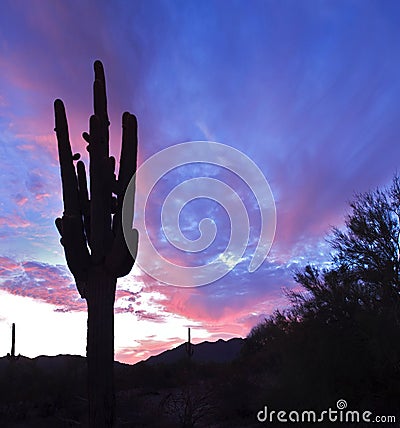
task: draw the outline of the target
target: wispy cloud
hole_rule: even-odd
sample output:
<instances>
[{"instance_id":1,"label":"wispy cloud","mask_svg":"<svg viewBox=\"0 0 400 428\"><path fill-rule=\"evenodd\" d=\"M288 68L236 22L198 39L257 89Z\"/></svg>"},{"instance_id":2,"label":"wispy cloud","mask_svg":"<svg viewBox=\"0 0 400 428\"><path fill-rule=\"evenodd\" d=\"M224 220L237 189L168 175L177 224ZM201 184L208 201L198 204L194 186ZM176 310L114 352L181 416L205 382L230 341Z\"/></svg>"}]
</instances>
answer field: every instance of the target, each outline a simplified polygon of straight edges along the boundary
<instances>
[{"instance_id":1,"label":"wispy cloud","mask_svg":"<svg viewBox=\"0 0 400 428\"><path fill-rule=\"evenodd\" d=\"M37 299L55 306L60 310L65 311L81 311L86 310L86 304L84 300L80 299L72 279L65 267L61 266L55 266L34 261L28 261L18 262L3 256L1 260L3 268L0 272L0 288L10 294Z\"/></svg>"}]
</instances>

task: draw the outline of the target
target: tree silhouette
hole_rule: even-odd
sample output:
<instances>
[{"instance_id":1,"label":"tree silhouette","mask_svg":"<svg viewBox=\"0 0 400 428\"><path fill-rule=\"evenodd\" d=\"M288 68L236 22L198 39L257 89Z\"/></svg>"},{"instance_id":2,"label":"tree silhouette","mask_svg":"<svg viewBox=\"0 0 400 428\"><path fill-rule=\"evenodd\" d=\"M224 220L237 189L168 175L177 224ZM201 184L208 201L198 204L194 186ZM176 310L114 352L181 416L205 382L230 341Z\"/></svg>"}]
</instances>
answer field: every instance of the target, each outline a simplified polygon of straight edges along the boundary
<instances>
[{"instance_id":1,"label":"tree silhouette","mask_svg":"<svg viewBox=\"0 0 400 428\"><path fill-rule=\"evenodd\" d=\"M127 275L133 266L135 256L130 253L126 244L122 228L122 205L127 187L136 170L137 148L137 121L134 115L125 112L122 117L122 142L118 180L115 175L115 159L109 156L109 122L107 110L106 88L103 64L97 60L94 64L95 79L93 88L94 98L94 113L90 118L89 133L83 133L83 137L88 144L89 160L90 194L87 188L85 165L82 161L77 162L76 169L73 162L81 158L79 154L72 154L64 105L60 99L54 102L55 116L55 128L57 139L61 173L64 210L62 218L56 218L56 225L60 235L68 266L75 279L77 288L82 298L86 299L88 311L87 336L88 389L89 403L89 426L98 428L114 426L115 406L113 371L114 357L114 303L117 278ZM133 237L137 244L137 232L134 232Z\"/></svg>"},{"instance_id":2,"label":"tree silhouette","mask_svg":"<svg viewBox=\"0 0 400 428\"><path fill-rule=\"evenodd\" d=\"M278 389L284 390L286 403L291 398L296 405L322 403L326 405L341 396L353 401L388 411L398 411L397 397L400 392L400 229L400 179L396 175L389 187L356 195L352 203L343 228L334 228L328 240L333 250L330 262L324 269L309 265L295 272L294 279L303 288L287 292L291 305L284 311L277 311L254 328L249 334L244 351L247 355L256 355L252 361L267 370L279 386L268 397L269 402L280 397Z\"/></svg>"},{"instance_id":3,"label":"tree silhouette","mask_svg":"<svg viewBox=\"0 0 400 428\"><path fill-rule=\"evenodd\" d=\"M347 266L363 285L366 292L374 297L376 309L387 307L394 308L397 313L400 308L400 227L400 178L396 175L393 179L391 186L385 189L379 189L359 195L351 205L352 213L346 217L346 231L334 228L333 237L330 241L334 250L336 250L335 260L337 264Z\"/></svg>"},{"instance_id":4,"label":"tree silhouette","mask_svg":"<svg viewBox=\"0 0 400 428\"><path fill-rule=\"evenodd\" d=\"M295 280L303 286L304 292L289 292L289 296L294 306L301 310L302 316L309 316L316 314L327 322L349 319L353 317L356 311L360 310L378 315L391 315L392 321L400 327L399 319L400 301L400 179L396 174L390 187L359 194L350 205L352 211L346 216L344 229L334 227L332 235L328 238L333 250L331 267L321 270L315 267L307 266L295 274Z\"/></svg>"}]
</instances>

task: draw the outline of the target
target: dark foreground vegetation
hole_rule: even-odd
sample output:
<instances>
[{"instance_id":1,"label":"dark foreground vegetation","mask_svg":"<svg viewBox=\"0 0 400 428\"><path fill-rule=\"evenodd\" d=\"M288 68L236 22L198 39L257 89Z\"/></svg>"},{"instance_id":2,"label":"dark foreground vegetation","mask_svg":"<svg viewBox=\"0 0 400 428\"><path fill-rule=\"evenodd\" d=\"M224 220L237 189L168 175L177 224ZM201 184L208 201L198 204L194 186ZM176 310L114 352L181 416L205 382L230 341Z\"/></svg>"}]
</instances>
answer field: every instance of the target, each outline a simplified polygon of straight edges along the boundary
<instances>
[{"instance_id":1,"label":"dark foreground vegetation","mask_svg":"<svg viewBox=\"0 0 400 428\"><path fill-rule=\"evenodd\" d=\"M287 293L291 305L285 310L277 311L252 330L241 348L240 355L232 360L220 362L203 362L188 358L171 361L140 363L134 366L115 364L117 427L216 427L305 427L307 422L257 422L257 414L261 409L293 411L312 410L318 412L329 409L338 410L337 400L346 400L347 410L370 411L371 422L378 416L396 416L396 423L369 422L332 423L326 420L315 426L366 427L399 427L400 412L400 180L396 176L390 188L359 195L352 204L343 229L334 229L329 241L332 247L332 259L321 268L308 265L294 274L299 287ZM85 359L80 357L58 357L29 360L22 357L17 361L0 359L0 419L2 427L63 427L86 426L87 416Z\"/></svg>"},{"instance_id":2,"label":"dark foreground vegetation","mask_svg":"<svg viewBox=\"0 0 400 428\"><path fill-rule=\"evenodd\" d=\"M250 332L244 350L243 365L257 372L259 377L265 379L265 384L256 399L261 407L263 401L273 408L296 409L302 408L319 409L336 408L336 402L340 399L346 400L348 409L370 410L373 415L397 415L397 427L400 423L400 231L400 180L396 175L389 188L358 195L352 204L343 229L334 228L329 239L332 249L332 260L322 269L309 265L295 273L295 280L301 286L300 291L291 291L287 293L291 304L287 310L276 312ZM387 422L381 426L391 426Z\"/></svg>"},{"instance_id":3,"label":"dark foreground vegetation","mask_svg":"<svg viewBox=\"0 0 400 428\"><path fill-rule=\"evenodd\" d=\"M132 366L116 363L115 370L117 414L116 427L219 427L256 426L255 413L249 400L243 401L243 396L252 391L254 379L247 379L240 370L240 363L235 361L222 363L208 362L197 363L184 357L178 361L169 363L140 363ZM0 359L0 380L2 385L8 385L0 391L0 415L1 427L70 427L87 426L86 371L86 362L84 357L72 356L58 356L56 357L40 357L33 359L21 357L15 365L5 358Z\"/></svg>"}]
</instances>

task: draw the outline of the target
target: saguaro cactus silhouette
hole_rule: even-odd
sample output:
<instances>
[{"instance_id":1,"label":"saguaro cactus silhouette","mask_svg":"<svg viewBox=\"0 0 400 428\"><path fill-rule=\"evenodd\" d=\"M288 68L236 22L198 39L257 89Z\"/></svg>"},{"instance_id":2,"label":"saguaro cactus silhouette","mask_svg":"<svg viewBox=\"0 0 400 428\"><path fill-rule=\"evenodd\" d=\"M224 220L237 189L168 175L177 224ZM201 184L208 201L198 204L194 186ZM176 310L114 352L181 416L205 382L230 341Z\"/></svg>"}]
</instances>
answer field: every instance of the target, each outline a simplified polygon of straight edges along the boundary
<instances>
[{"instance_id":1,"label":"saguaro cactus silhouette","mask_svg":"<svg viewBox=\"0 0 400 428\"><path fill-rule=\"evenodd\" d=\"M12 326L12 341L11 350L11 354L7 354L7 358L10 360L15 361L19 359L19 354L17 357L15 354L15 323L13 323Z\"/></svg>"},{"instance_id":2,"label":"saguaro cactus silhouette","mask_svg":"<svg viewBox=\"0 0 400 428\"><path fill-rule=\"evenodd\" d=\"M194 348L192 343L191 342L191 330L189 326L188 331L188 340L185 344L185 349L189 359L193 356L194 352Z\"/></svg>"},{"instance_id":3,"label":"saguaro cactus silhouette","mask_svg":"<svg viewBox=\"0 0 400 428\"><path fill-rule=\"evenodd\" d=\"M75 169L74 162L80 158L80 154L73 155L69 139L68 125L64 106L61 100L55 100L55 128L57 139L61 173L64 208L63 216L56 219L56 225L60 235L68 266L75 279L77 288L81 296L86 299L88 311L87 336L88 387L89 405L89 426L99 428L113 426L115 405L113 372L114 356L114 303L117 278L127 275L133 266L136 254L131 254L126 244L122 228L122 206L127 187L136 170L137 152L137 121L135 115L125 112L122 117L122 142L118 180L115 175L115 159L109 156L109 122L107 110L106 88L103 64L97 60L94 64L95 79L93 88L94 98L94 113L90 118L89 133L83 133L84 140L88 143L90 190L88 192L85 165L82 161L78 161ZM137 250L137 232L135 238Z\"/></svg>"}]
</instances>

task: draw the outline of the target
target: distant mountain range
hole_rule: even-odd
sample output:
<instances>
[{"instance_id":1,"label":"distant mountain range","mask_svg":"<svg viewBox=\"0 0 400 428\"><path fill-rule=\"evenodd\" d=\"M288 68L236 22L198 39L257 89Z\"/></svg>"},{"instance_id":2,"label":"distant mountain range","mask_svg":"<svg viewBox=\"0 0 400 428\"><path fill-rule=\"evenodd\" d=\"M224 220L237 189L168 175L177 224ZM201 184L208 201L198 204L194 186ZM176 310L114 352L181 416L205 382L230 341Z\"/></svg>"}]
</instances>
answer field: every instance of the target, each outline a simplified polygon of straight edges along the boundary
<instances>
[{"instance_id":1,"label":"distant mountain range","mask_svg":"<svg viewBox=\"0 0 400 428\"><path fill-rule=\"evenodd\" d=\"M206 341L198 344L192 344L194 352L193 353L192 360L199 363L208 363L206 362L223 363L234 360L239 354L245 340L240 338L234 338L226 341L222 339L215 342L210 342ZM174 363L182 359L187 358L185 343L175 348L165 351L160 354L149 358L144 362L151 364L161 364L159 363L169 364Z\"/></svg>"},{"instance_id":2,"label":"distant mountain range","mask_svg":"<svg viewBox=\"0 0 400 428\"><path fill-rule=\"evenodd\" d=\"M194 350L192 360L198 363L205 363L209 362L220 363L225 363L234 360L239 354L246 339L234 338L226 341L222 339L215 342L210 342L206 341L198 344L192 344ZM58 355L56 356L41 356L31 359L27 357L20 356L17 363L20 370L24 366L30 366L32 362L38 369L50 372L57 372L66 366L83 363L85 357L70 355ZM187 356L184 342L183 344L170 350L165 351L158 355L149 357L147 360L139 362L152 365L161 364L171 364L188 357ZM0 357L0 371L8 365L8 361L7 357ZM124 366L126 365L115 361L116 366Z\"/></svg>"}]
</instances>

